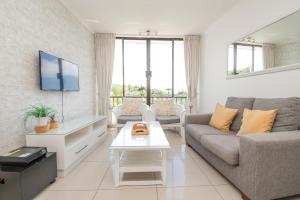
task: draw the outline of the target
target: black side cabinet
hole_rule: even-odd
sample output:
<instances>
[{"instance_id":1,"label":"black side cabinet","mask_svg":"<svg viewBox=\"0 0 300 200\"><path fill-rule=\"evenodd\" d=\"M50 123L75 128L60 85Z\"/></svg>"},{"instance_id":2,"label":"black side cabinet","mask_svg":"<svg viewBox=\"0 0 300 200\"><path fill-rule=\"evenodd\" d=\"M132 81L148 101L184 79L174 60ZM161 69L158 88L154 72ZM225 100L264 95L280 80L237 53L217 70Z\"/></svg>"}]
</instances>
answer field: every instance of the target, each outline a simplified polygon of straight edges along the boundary
<instances>
[{"instance_id":1,"label":"black side cabinet","mask_svg":"<svg viewBox=\"0 0 300 200\"><path fill-rule=\"evenodd\" d=\"M30 200L34 198L37 194L47 187L50 183L54 182L57 175L56 153L47 153L46 156L35 161L29 165L24 167L16 166L0 166L0 200Z\"/></svg>"}]
</instances>

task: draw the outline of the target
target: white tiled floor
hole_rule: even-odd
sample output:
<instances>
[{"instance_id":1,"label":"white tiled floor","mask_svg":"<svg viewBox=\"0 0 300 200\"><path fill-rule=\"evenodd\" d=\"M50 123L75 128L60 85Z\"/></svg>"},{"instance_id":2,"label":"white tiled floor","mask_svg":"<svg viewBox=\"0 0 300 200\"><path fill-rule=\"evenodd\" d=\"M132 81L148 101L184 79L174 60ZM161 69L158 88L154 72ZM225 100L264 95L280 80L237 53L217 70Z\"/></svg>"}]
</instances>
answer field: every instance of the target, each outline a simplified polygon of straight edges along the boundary
<instances>
[{"instance_id":1,"label":"white tiled floor","mask_svg":"<svg viewBox=\"0 0 300 200\"><path fill-rule=\"evenodd\" d=\"M167 185L163 187L159 185L155 186L130 186L114 188L112 164L113 155L109 148L113 138L116 134L116 131L112 129L103 143L82 162L66 177L59 179L39 195L35 200L141 200L139 199L148 200L241 200L240 192L233 186L221 175L196 153L184 144L184 139L179 136L178 133L171 131L166 131L167 137L172 147L168 152L167 156L168 160L167 165ZM300 197L288 198L291 200L300 200ZM156 174L151 174L148 176L156 176Z\"/></svg>"}]
</instances>

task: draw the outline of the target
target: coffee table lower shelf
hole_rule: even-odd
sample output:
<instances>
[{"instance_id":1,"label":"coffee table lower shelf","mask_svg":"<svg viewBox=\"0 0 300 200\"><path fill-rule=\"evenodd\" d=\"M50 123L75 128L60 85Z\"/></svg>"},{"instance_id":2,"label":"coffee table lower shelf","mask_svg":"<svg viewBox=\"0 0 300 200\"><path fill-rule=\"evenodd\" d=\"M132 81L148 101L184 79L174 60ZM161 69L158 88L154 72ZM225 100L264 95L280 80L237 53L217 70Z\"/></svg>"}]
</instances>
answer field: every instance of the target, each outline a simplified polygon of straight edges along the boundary
<instances>
[{"instance_id":1,"label":"coffee table lower shelf","mask_svg":"<svg viewBox=\"0 0 300 200\"><path fill-rule=\"evenodd\" d=\"M157 184L166 185L166 149L141 151L135 150L124 150L114 149L114 158L115 164L114 168L115 186L128 185L126 186L139 185L153 185Z\"/></svg>"}]
</instances>

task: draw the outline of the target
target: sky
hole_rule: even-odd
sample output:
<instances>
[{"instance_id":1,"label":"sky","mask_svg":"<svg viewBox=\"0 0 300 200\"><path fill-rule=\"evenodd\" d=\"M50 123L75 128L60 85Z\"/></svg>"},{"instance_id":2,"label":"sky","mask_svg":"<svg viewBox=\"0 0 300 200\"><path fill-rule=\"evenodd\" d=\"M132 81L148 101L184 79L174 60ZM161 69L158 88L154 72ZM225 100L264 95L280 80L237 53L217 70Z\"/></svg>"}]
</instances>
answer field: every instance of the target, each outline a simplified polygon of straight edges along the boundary
<instances>
[{"instance_id":1,"label":"sky","mask_svg":"<svg viewBox=\"0 0 300 200\"><path fill-rule=\"evenodd\" d=\"M172 45L171 41L163 41L151 40L151 57L150 62L152 74L151 83L151 87L157 89L164 90L172 87ZM125 85L129 85L146 86L146 79L145 75L146 67L146 41L142 40L124 40L124 54L125 76ZM174 46L174 92L176 93L180 91L186 90L186 82L184 60L184 50L183 41L175 41ZM116 40L115 57L113 76L113 84L122 84L122 47L121 40Z\"/></svg>"}]
</instances>

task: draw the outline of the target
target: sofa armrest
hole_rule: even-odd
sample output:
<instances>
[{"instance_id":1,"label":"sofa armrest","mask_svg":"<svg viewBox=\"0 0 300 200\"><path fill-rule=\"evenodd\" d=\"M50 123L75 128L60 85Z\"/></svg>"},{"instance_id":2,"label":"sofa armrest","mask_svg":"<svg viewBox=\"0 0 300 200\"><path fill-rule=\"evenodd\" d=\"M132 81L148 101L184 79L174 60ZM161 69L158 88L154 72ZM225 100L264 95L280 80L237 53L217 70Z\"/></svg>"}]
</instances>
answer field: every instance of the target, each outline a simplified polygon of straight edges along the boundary
<instances>
[{"instance_id":1,"label":"sofa armrest","mask_svg":"<svg viewBox=\"0 0 300 200\"><path fill-rule=\"evenodd\" d=\"M281 132L261 135L243 136L240 139L239 163L240 171L241 190L251 199L272 199L295 194L299 193L300 189L300 131L292 131L288 132Z\"/></svg>"},{"instance_id":2,"label":"sofa armrest","mask_svg":"<svg viewBox=\"0 0 300 200\"><path fill-rule=\"evenodd\" d=\"M208 125L211 117L213 115L210 113L208 114L186 114L185 117L185 124L197 124Z\"/></svg>"}]
</instances>

